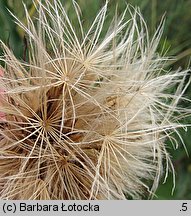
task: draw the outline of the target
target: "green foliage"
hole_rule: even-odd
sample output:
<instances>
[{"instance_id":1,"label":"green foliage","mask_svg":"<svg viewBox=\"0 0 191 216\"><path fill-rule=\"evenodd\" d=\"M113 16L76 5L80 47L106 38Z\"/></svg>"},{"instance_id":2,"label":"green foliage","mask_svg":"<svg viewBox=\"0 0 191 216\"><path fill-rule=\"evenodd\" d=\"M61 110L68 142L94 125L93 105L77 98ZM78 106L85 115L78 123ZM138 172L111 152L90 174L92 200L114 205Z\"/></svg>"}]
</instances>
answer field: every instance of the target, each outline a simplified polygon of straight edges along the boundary
<instances>
[{"instance_id":1,"label":"green foliage","mask_svg":"<svg viewBox=\"0 0 191 216\"><path fill-rule=\"evenodd\" d=\"M125 8L127 3L131 4L131 5L140 7L144 17L149 25L151 34L154 32L163 15L165 14L166 19L163 37L159 48L165 47L165 49L169 49L168 55L176 55L178 59L170 66L176 70L180 65L183 68L187 67L191 54L191 40L190 36L191 26L191 15L190 11L191 5L191 0L167 0L163 1L159 0L130 0L126 2L119 0L109 0L109 10L108 19L113 18L115 13L121 14ZM179 138L180 146L175 152L170 142L168 145L170 153L171 153L176 173L176 186L173 195L171 195L173 184L172 174L170 174L166 182L158 188L156 199L191 199L191 146L190 142L191 138L191 128L187 132L181 131L181 134L185 142L190 157L187 156L184 148ZM8 44L18 58L23 58L23 51L25 46L24 37L24 32L14 24L14 19L9 12L8 9L25 23L24 9L23 11L22 1L6 0L0 0L0 39L7 44ZM86 1L82 0L78 0L79 5L81 6L84 19L83 21L85 26L89 26L100 7L105 3L105 0L90 0ZM25 0L24 2L30 12L31 18L35 17L35 9L32 4L32 0ZM68 10L71 10L70 16L73 18L74 14L71 9L71 0L62 0ZM191 98L191 87L189 87L185 93L188 98ZM185 123L191 122L191 119L187 119ZM109 25L106 20L105 26ZM184 104L185 105L190 106L190 103ZM118 9L116 10L116 4Z\"/></svg>"}]
</instances>

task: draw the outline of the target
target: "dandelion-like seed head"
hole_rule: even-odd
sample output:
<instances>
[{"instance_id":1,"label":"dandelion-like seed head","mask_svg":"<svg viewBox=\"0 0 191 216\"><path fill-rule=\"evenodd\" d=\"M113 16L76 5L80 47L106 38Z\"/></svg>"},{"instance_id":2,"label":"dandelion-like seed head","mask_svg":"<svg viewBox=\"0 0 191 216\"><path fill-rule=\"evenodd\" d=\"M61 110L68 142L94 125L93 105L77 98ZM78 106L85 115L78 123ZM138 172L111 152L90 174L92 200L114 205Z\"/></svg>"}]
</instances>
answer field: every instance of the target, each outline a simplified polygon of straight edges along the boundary
<instances>
[{"instance_id":1,"label":"dandelion-like seed head","mask_svg":"<svg viewBox=\"0 0 191 216\"><path fill-rule=\"evenodd\" d=\"M81 12L77 3L73 1L73 5L78 23L78 28L74 27L68 15L60 1L47 2L43 3L39 0L36 6L38 17L33 22L25 7L27 24L23 24L15 17L17 24L25 31L28 43L28 60L22 61L16 58L3 42L4 56L0 58L5 64L0 82L1 92L0 112L2 113L0 133L0 198L5 199L110 199L141 198L146 194L152 196L157 187L165 165L166 173L171 165L170 159L165 147L165 141L168 137L173 141L172 133L182 126L177 120L188 110L177 106L185 90L183 83L188 71L164 72L164 66L168 58L162 57L157 53L157 48L162 32L163 20L152 38L149 38L147 27L138 9L127 8L120 17L115 17L104 37L102 35L104 22L106 18L107 4L101 9L92 24L86 32L81 21ZM172 94L167 91L170 87L177 87L176 93ZM126 21L126 15L129 11L131 18ZM179 114L174 116L174 112Z\"/></svg>"}]
</instances>

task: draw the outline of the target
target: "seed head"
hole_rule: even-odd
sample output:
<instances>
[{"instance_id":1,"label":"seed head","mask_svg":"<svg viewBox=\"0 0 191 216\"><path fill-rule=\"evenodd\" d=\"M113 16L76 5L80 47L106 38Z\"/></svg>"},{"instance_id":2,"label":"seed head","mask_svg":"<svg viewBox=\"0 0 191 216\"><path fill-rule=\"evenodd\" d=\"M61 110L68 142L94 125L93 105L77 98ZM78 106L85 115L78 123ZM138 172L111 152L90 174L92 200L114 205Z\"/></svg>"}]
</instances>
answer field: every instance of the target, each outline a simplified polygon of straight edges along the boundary
<instances>
[{"instance_id":1,"label":"seed head","mask_svg":"<svg viewBox=\"0 0 191 216\"><path fill-rule=\"evenodd\" d=\"M111 199L140 198L146 195L153 195L159 183L160 178L164 174L163 167L166 166L166 176L171 165L169 156L166 150L165 142L167 138L173 140L172 133L182 126L178 121L188 110L177 106L185 90L184 81L188 71L173 71L167 73L164 69L168 58L161 56L157 53L157 48L162 32L163 20L152 38L149 37L147 27L138 9L127 8L121 16L114 18L105 36L102 35L107 9L107 3L99 12L89 29L85 32L81 19L81 12L77 3L73 1L73 5L78 23L74 26L61 2L55 0L51 3L47 0L43 3L39 0L36 7L38 17L32 21L25 6L27 22L26 26L15 17L17 23L25 32L28 43L28 53L26 61L18 60L11 51L1 42L5 55L0 59L5 63L4 74L0 79L1 96L1 102L0 111L4 117L0 119L0 199ZM176 93L171 94L168 90L176 87ZM131 15L130 19L126 20L126 13Z\"/></svg>"}]
</instances>

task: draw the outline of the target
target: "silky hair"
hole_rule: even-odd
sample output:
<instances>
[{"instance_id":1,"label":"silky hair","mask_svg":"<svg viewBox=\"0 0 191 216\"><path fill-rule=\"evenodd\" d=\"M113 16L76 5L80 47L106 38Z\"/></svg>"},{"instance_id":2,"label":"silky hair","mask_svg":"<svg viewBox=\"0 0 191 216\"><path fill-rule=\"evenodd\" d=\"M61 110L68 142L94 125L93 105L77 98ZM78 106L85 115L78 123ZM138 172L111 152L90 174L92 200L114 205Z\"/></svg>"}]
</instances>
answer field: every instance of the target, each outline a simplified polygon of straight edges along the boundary
<instances>
[{"instance_id":1,"label":"silky hair","mask_svg":"<svg viewBox=\"0 0 191 216\"><path fill-rule=\"evenodd\" d=\"M84 200L93 199L130 199L152 198L160 182L166 179L170 170L174 172L173 164L167 151L166 140L170 140L174 148L178 148L178 142L172 134L176 133L185 146L178 129L182 128L186 130L186 125L182 124L180 120L189 114L190 110L179 105L180 100L189 100L184 97L184 93L189 84L184 82L189 70L166 71L166 67L171 59L158 52L158 45L162 34L164 23L164 18L151 38L146 24L138 8L128 6L121 15L116 15L103 36L104 22L106 18L108 2L100 10L88 30L85 31L82 21L82 13L76 1L71 1L76 15L75 25L73 25L67 11L60 1L42 1L38 0L35 5L37 18L31 19L25 5L26 25L12 14L16 22L25 32L28 53L25 61L16 58L12 51L1 41L4 54L0 58L4 65L1 69L0 91L0 195L0 199L22 199L65 200L80 199Z\"/></svg>"}]
</instances>

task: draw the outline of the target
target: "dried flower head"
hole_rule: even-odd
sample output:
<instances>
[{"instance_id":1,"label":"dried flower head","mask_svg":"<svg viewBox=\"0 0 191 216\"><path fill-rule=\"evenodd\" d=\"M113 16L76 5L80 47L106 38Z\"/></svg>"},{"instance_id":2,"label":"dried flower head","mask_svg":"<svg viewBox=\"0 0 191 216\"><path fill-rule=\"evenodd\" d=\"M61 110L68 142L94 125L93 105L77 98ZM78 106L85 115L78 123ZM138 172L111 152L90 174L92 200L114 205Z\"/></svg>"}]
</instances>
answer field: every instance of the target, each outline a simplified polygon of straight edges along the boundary
<instances>
[{"instance_id":1,"label":"dried flower head","mask_svg":"<svg viewBox=\"0 0 191 216\"><path fill-rule=\"evenodd\" d=\"M101 36L107 10L107 3L99 12L88 31L84 31L80 16L81 14L79 6L73 1L78 27L74 27L61 2L54 0L52 4L47 0L43 3L39 0L36 7L38 18L32 21L26 9L26 26L15 17L17 24L24 29L28 42L28 60L24 61L18 60L2 41L4 56L0 59L5 62L4 73L0 80L0 89L5 90L1 99L0 111L5 116L1 119L0 137L0 199L111 199L140 198L147 192L152 195L157 188L165 164L166 176L171 163L165 145L165 141L168 137L173 141L172 133L182 126L178 121L187 110L177 106L185 90L184 81L188 71L175 71L166 73L164 69L167 58L160 56L157 52L157 47L161 36L163 23L162 21L153 37L149 38L147 27L138 9L126 9L122 16L114 18L105 36ZM178 88L175 93L171 94L168 89L174 87ZM131 18L126 20L126 12L131 13ZM179 114L174 116L174 112Z\"/></svg>"}]
</instances>

